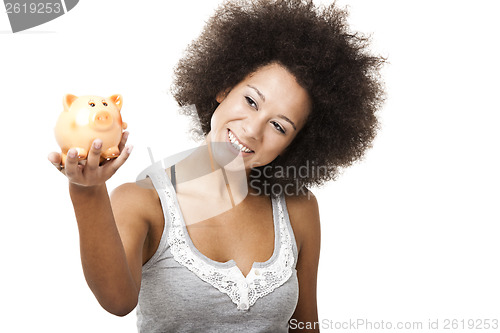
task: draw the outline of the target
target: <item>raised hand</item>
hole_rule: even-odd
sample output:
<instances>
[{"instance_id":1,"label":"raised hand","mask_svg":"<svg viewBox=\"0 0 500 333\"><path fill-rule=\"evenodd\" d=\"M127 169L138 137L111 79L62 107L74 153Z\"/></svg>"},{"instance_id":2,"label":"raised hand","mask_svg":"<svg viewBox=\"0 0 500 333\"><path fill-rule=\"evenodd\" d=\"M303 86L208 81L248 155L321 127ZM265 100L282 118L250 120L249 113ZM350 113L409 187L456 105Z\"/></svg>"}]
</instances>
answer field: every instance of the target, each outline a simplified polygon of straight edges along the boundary
<instances>
[{"instance_id":1,"label":"raised hand","mask_svg":"<svg viewBox=\"0 0 500 333\"><path fill-rule=\"evenodd\" d=\"M48 157L49 161L59 170L66 175L70 182L81 186L90 187L104 184L125 162L129 157L133 147L129 145L125 146L129 132L124 132L119 145L120 154L117 158L110 160L106 160L101 163L101 155L102 141L99 139L94 140L87 157L86 164L79 164L78 154L76 149L72 148L68 151L64 168L61 164L61 154L54 152L50 153Z\"/></svg>"}]
</instances>

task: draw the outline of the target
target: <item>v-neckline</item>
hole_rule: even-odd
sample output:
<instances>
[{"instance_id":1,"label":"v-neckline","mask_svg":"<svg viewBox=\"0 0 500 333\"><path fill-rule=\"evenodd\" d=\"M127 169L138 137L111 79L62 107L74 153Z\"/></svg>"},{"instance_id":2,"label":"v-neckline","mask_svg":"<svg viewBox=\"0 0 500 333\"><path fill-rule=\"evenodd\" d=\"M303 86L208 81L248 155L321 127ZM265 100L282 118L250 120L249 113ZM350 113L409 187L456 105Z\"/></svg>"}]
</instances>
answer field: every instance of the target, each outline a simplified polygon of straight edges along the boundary
<instances>
[{"instance_id":1,"label":"v-neckline","mask_svg":"<svg viewBox=\"0 0 500 333\"><path fill-rule=\"evenodd\" d=\"M235 267L244 279L251 275L256 269L265 267L271 264L278 257L280 240L279 217L276 209L274 200L280 199L271 195L270 198L271 202L274 230L274 247L272 255L268 260L261 262L254 261L247 275L244 275L234 259L231 259L225 262L216 261L208 257L196 248L189 234L178 200L175 190L171 181L166 172L165 172L163 177L167 178L167 183L169 187L169 190L173 192L173 199L177 213L181 221L182 231L184 237L189 247L197 257L214 267L219 268L230 268Z\"/></svg>"}]
</instances>

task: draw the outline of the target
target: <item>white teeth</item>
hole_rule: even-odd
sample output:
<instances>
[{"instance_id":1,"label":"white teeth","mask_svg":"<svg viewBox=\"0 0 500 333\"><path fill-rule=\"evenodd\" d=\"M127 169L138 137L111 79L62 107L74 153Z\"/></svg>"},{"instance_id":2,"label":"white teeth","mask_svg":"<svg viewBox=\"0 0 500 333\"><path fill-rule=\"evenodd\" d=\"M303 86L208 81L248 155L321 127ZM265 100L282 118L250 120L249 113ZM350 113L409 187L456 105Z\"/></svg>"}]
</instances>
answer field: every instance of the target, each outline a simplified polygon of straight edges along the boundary
<instances>
[{"instance_id":1,"label":"white teeth","mask_svg":"<svg viewBox=\"0 0 500 333\"><path fill-rule=\"evenodd\" d=\"M238 141L236 139L232 133L231 131L228 131L229 138L231 143L232 143L235 148L241 151L249 153L250 152L252 152L253 151L243 145Z\"/></svg>"}]
</instances>

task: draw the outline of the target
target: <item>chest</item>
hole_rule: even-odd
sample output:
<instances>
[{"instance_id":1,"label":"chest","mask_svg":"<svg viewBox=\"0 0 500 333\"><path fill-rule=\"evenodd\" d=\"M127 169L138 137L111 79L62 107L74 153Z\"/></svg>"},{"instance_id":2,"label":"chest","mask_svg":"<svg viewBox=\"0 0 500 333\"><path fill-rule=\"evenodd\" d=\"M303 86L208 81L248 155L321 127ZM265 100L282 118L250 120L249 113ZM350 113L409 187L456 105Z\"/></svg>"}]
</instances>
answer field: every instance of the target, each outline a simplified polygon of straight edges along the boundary
<instances>
[{"instance_id":1,"label":"chest","mask_svg":"<svg viewBox=\"0 0 500 333\"><path fill-rule=\"evenodd\" d=\"M248 274L254 262L266 262L274 253L275 233L274 214L270 197L249 197L237 206L222 213L205 220L187 225L188 234L195 247L204 255L210 259L219 262L234 260L244 275Z\"/></svg>"},{"instance_id":2,"label":"chest","mask_svg":"<svg viewBox=\"0 0 500 333\"><path fill-rule=\"evenodd\" d=\"M221 213L200 220L195 223L186 223L178 195L168 191L159 192L160 209L163 213L164 223L153 223L158 219L151 217L151 225L160 227L158 231L165 230L154 256L143 265L143 272L140 295L155 295L154 299L169 299L174 300L165 313L171 314L174 307L178 305L182 313L207 313L224 305L229 307L222 312L225 319L230 311L240 315L254 315L261 324L264 317L257 312L261 307L268 315L274 310L282 311L288 305L290 310L284 321L288 321L296 306L298 294L298 280L295 267L298 253L289 221L284 198L248 196L237 206ZM201 307L202 311L186 311L186 296L187 292L193 292L193 305ZM178 289L182 297L168 296L164 293L165 289L174 292ZM149 285L154 286L159 280L161 291L146 290ZM240 320L229 320L231 328ZM265 331L279 332L279 330L269 327ZM270 316L274 321L278 320L277 313ZM156 228L152 228L150 235L156 235ZM161 308L156 304L152 307L156 311ZM152 305L150 298L143 304ZM251 312L246 312L251 306L255 306ZM212 304L202 303L208 299ZM166 297L157 298L160 293ZM197 289L196 284L204 289ZM227 295L232 302L227 302ZM172 287L166 288L169 283Z\"/></svg>"}]
</instances>

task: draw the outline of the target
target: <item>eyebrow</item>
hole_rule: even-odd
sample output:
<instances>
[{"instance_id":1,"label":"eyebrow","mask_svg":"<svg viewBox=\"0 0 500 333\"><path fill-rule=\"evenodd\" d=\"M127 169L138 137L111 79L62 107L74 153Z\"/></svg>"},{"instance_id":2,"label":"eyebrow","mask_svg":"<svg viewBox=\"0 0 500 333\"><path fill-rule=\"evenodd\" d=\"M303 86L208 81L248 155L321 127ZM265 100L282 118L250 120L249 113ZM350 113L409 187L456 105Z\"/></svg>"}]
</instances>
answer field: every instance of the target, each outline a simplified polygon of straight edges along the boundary
<instances>
[{"instance_id":1,"label":"eyebrow","mask_svg":"<svg viewBox=\"0 0 500 333\"><path fill-rule=\"evenodd\" d=\"M291 124L294 130L296 130L296 126L294 122L287 117L281 114L279 114L278 117L286 121ZM261 99L265 102L265 96L255 87L251 85L246 85L251 88L258 94Z\"/></svg>"},{"instance_id":2,"label":"eyebrow","mask_svg":"<svg viewBox=\"0 0 500 333\"><path fill-rule=\"evenodd\" d=\"M255 87L251 85L246 85L249 87L256 91L256 92L263 101L265 102L265 96Z\"/></svg>"},{"instance_id":3,"label":"eyebrow","mask_svg":"<svg viewBox=\"0 0 500 333\"><path fill-rule=\"evenodd\" d=\"M294 122L287 117L283 115L280 114L277 116L284 120L288 122L292 125L293 129L296 130L296 126L295 126Z\"/></svg>"}]
</instances>

